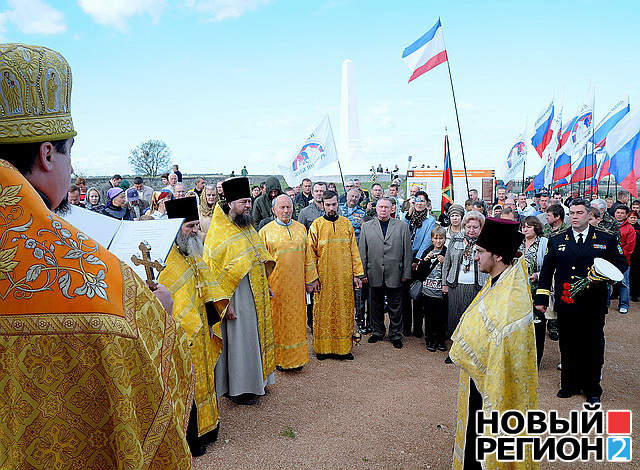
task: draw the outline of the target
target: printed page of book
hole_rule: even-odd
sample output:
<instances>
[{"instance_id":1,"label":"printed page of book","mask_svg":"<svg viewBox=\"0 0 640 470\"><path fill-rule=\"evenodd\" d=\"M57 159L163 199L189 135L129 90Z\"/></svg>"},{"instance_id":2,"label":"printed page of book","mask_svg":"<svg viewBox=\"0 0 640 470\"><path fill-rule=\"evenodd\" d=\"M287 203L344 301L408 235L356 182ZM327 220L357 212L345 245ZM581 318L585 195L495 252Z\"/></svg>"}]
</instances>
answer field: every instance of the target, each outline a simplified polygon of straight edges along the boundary
<instances>
[{"instance_id":1,"label":"printed page of book","mask_svg":"<svg viewBox=\"0 0 640 470\"><path fill-rule=\"evenodd\" d=\"M121 221L87 209L77 206L70 206L68 212L60 216L76 228L90 237L99 243L104 247L108 249L122 222Z\"/></svg>"},{"instance_id":2,"label":"printed page of book","mask_svg":"<svg viewBox=\"0 0 640 470\"><path fill-rule=\"evenodd\" d=\"M184 219L174 219L149 220L141 221L123 221L112 241L109 250L120 259L131 267L142 279L146 279L145 266L135 266L131 259L133 255L141 259L142 254L138 247L141 242L146 241L151 247L150 257L151 261L157 260L164 264Z\"/></svg>"}]
</instances>

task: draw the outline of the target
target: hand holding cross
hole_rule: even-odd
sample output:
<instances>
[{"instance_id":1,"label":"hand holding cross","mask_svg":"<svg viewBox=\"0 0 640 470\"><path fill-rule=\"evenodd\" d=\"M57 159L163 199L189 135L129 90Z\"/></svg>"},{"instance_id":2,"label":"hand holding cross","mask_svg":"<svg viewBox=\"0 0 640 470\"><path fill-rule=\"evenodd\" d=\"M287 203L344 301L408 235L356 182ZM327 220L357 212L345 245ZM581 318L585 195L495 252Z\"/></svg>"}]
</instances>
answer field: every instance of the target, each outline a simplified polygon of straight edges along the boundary
<instances>
[{"instance_id":1,"label":"hand holding cross","mask_svg":"<svg viewBox=\"0 0 640 470\"><path fill-rule=\"evenodd\" d=\"M157 283L156 283L153 269L156 269L159 273L165 268L164 264L156 260L151 262L150 255L151 247L148 242L144 241L140 243L138 247L142 254L141 259L132 254L131 260L135 266L142 265L145 267L146 279L146 283L153 292L157 287Z\"/></svg>"}]
</instances>

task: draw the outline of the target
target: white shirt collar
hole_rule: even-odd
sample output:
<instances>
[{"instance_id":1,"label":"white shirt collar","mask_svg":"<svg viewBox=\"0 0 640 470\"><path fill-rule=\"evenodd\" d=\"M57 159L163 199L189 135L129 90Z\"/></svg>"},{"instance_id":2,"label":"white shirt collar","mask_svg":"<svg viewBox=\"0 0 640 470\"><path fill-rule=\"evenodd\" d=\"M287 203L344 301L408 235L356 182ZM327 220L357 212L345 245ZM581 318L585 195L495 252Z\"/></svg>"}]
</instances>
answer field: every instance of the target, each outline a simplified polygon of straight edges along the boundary
<instances>
[{"instance_id":1,"label":"white shirt collar","mask_svg":"<svg viewBox=\"0 0 640 470\"><path fill-rule=\"evenodd\" d=\"M574 238L577 243L578 241L578 235L581 234L583 235L583 241L586 241L587 239L588 232L590 227L590 225L587 225L586 229L581 232L577 232L576 230L572 228Z\"/></svg>"}]
</instances>

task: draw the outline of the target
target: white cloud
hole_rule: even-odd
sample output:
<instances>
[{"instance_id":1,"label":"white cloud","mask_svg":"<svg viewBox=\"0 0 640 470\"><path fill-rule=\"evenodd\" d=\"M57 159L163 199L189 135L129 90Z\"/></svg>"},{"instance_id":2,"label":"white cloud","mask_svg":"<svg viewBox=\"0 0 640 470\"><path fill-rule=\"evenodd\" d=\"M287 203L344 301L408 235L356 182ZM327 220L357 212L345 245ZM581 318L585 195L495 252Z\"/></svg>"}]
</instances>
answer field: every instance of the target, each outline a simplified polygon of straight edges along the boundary
<instances>
[{"instance_id":1,"label":"white cloud","mask_svg":"<svg viewBox=\"0 0 640 470\"><path fill-rule=\"evenodd\" d=\"M205 15L209 21L221 21L230 18L237 18L241 16L245 13L254 10L263 5L269 4L270 0L186 0L187 7Z\"/></svg>"},{"instance_id":2,"label":"white cloud","mask_svg":"<svg viewBox=\"0 0 640 470\"><path fill-rule=\"evenodd\" d=\"M107 1L101 0L79 0L79 4L83 11L89 15L96 23L121 29L125 29L129 17L142 14L149 14L155 22L157 21L161 12L164 8L166 3L165 0L111 0Z\"/></svg>"},{"instance_id":3,"label":"white cloud","mask_svg":"<svg viewBox=\"0 0 640 470\"><path fill-rule=\"evenodd\" d=\"M67 27L64 21L64 14L58 10L41 0L8 0L9 9L0 14L0 34L4 35L8 23L14 24L20 32L27 34L59 34L66 31Z\"/></svg>"}]
</instances>

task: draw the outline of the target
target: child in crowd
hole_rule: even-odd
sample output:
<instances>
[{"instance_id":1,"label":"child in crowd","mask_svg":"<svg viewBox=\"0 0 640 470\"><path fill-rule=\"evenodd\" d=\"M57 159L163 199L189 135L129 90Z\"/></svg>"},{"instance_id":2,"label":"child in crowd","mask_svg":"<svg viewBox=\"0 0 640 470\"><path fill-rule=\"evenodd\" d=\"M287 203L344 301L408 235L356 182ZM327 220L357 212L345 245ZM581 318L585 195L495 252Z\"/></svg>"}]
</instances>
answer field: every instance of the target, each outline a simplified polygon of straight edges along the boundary
<instances>
[{"instance_id":1,"label":"child in crowd","mask_svg":"<svg viewBox=\"0 0 640 470\"><path fill-rule=\"evenodd\" d=\"M445 341L446 337L447 313L447 301L442 292L442 265L446 251L445 243L447 230L440 226L435 226L432 231L432 246L427 249L416 267L416 279L423 281L421 294L416 301L417 307L424 314L426 330L425 338L427 350L433 352L437 350L446 351Z\"/></svg>"}]
</instances>

